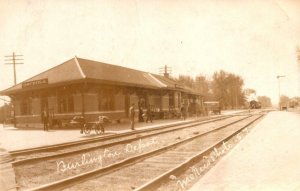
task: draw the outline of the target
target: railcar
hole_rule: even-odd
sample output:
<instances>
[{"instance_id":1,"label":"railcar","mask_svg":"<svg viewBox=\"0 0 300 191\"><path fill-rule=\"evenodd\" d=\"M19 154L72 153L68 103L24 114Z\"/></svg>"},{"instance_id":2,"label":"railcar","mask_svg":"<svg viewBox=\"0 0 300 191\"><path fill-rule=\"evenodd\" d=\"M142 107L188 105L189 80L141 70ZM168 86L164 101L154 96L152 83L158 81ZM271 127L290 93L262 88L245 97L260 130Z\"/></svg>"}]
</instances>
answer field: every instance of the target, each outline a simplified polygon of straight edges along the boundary
<instances>
[{"instance_id":1,"label":"railcar","mask_svg":"<svg viewBox=\"0 0 300 191\"><path fill-rule=\"evenodd\" d=\"M253 109L261 109L261 103L255 100L251 100L253 101L250 101L250 108Z\"/></svg>"}]
</instances>

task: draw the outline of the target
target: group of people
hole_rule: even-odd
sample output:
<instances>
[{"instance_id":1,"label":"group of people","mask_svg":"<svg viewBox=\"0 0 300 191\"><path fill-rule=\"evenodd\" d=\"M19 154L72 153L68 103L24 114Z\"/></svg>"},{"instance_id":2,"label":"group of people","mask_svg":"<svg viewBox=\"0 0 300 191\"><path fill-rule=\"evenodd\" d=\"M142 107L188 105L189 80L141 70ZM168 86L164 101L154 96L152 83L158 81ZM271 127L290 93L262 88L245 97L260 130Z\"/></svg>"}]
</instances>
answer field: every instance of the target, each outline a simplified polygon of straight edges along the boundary
<instances>
[{"instance_id":1,"label":"group of people","mask_svg":"<svg viewBox=\"0 0 300 191\"><path fill-rule=\"evenodd\" d=\"M149 103L146 108L146 112L144 114L142 107L139 106L139 121L144 121L144 118L146 118L145 122L148 123L149 120L152 124L153 119L152 118L152 114L151 109ZM44 130L44 131L48 131L49 129L49 114L47 110L46 109L42 111L42 119ZM131 129L134 130L135 130L135 104L133 103L129 109L129 117L131 124ZM187 116L187 113L186 108L184 104L183 103L180 109L181 117L185 120ZM82 134L82 130L81 128L81 132Z\"/></svg>"},{"instance_id":2,"label":"group of people","mask_svg":"<svg viewBox=\"0 0 300 191\"><path fill-rule=\"evenodd\" d=\"M152 124L152 114L151 110L150 105L147 105L146 111L144 114L143 109L143 108L139 106L139 120L140 122L144 121L144 118L146 118L145 122L148 123L149 120ZM131 124L131 129L134 130L135 130L135 104L133 103L129 109L129 117ZM181 117L184 121L187 117L187 109L185 105L186 104L182 104L180 108Z\"/></svg>"},{"instance_id":3,"label":"group of people","mask_svg":"<svg viewBox=\"0 0 300 191\"><path fill-rule=\"evenodd\" d=\"M152 124L153 119L152 118L152 114L151 110L150 105L147 105L146 111L144 114L142 107L139 107L139 122L144 121L144 118L146 118L145 122L148 123L149 120ZM134 126L135 122L135 104L133 103L129 109L129 117L131 124L131 129L134 130L135 130Z\"/></svg>"}]
</instances>

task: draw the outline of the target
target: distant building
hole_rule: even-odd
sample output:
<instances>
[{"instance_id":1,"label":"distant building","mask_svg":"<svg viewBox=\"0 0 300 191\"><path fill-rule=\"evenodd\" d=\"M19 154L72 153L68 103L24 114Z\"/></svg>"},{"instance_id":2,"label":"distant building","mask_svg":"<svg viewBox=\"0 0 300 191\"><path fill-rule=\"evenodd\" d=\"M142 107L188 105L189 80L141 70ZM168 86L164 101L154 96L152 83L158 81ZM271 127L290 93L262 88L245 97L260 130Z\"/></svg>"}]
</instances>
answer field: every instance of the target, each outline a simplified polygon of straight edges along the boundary
<instances>
[{"instance_id":1,"label":"distant building","mask_svg":"<svg viewBox=\"0 0 300 191\"><path fill-rule=\"evenodd\" d=\"M0 95L4 95L9 96L13 100L17 127L41 127L41 113L45 108L49 113L52 120L60 122L71 118L77 115L85 116L88 121L96 120L97 116L104 115L116 120L127 119L129 106L133 103L137 106L145 107L148 103L156 113L158 117L163 117L163 112L167 112L171 107L179 110L181 103L186 102L190 103L191 107L202 107L203 103L203 98L201 94L166 77L123 67L79 58L75 57L59 65L39 74L12 87L0 92ZM195 108L190 110L192 115L197 109Z\"/></svg>"}]
</instances>

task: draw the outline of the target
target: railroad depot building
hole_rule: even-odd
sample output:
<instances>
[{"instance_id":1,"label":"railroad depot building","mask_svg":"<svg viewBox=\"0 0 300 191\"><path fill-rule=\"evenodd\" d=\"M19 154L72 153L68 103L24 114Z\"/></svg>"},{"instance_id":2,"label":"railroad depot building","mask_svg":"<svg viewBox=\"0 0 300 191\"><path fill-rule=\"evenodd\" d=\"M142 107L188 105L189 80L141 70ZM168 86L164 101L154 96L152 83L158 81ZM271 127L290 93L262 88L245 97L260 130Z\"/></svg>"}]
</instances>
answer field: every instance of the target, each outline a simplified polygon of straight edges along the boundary
<instances>
[{"instance_id":1,"label":"railroad depot building","mask_svg":"<svg viewBox=\"0 0 300 191\"><path fill-rule=\"evenodd\" d=\"M42 127L42 119L41 114L43 110L47 110L51 119L59 122L70 119L76 116L82 115L89 121L95 121L99 115L107 116L113 120L123 120L128 118L128 111L131 104L135 102L136 114L136 118L138 115L138 106L145 108L149 104L156 118L166 118L170 109L179 111L182 103L184 103L190 115L198 113L203 109L203 96L198 92L184 86L165 76L158 75L114 65L79 58L75 57L63 63L37 75L14 86L0 92L1 95L9 96L12 100L14 107L14 112L15 122L17 127Z\"/></svg>"}]
</instances>

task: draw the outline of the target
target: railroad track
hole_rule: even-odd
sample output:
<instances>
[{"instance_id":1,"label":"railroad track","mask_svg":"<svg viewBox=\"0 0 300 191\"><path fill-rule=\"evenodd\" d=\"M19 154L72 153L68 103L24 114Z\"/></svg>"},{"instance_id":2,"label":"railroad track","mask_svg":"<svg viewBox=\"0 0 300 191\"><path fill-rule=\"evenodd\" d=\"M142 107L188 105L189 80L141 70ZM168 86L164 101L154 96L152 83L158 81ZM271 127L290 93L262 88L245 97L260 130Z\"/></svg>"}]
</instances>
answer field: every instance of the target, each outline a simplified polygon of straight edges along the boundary
<instances>
[{"instance_id":1,"label":"railroad track","mask_svg":"<svg viewBox=\"0 0 300 191\"><path fill-rule=\"evenodd\" d=\"M235 146L235 141L239 141L242 139L240 135L245 129L247 133L249 132L247 128L262 118L266 114L261 114L260 116L254 117L253 121L252 118L243 125L230 133L226 134L219 140L212 141L205 149L199 150L182 162L174 167L168 170L156 177L148 181L142 185L135 189L135 191L149 191L155 190L162 191L166 189L177 190L186 190L185 186L190 187L188 184L198 177L200 177L204 175L206 171L208 171L210 167L210 163L212 164L220 159L226 152L231 150L231 148ZM192 148L197 148L198 145L192 144ZM182 180L177 178L185 174L185 176L182 176ZM237 140L233 140L234 136Z\"/></svg>"},{"instance_id":2,"label":"railroad track","mask_svg":"<svg viewBox=\"0 0 300 191\"><path fill-rule=\"evenodd\" d=\"M23 164L14 166L16 174L16 179L18 183L20 189L24 189L52 182L79 174L87 172L93 169L98 169L126 159L127 158L135 156L139 154L138 152L130 152L122 153L123 155L115 157L109 157L112 155L112 151L123 151L124 147L129 144L134 145L138 145L140 140L147 141L152 141L153 136L139 136L134 138L135 141L131 140L123 141L124 142L117 141L110 146L112 147L105 147L101 149L100 147L94 151L86 153L82 153L66 155L53 159L45 159L41 161L37 161ZM183 138L189 136L194 133L204 133L210 130L216 126L226 123L226 124L231 123L235 120L245 118L245 116L233 116L232 118L228 118L221 120L217 121L213 120L209 122L202 123L198 126L187 128L177 129L173 127L172 129L164 133L158 131L154 137L164 137L167 133L168 139L177 140L177 133ZM64 165L69 165L70 161L72 164L69 166L75 165L76 162L83 157L89 158L100 155L103 156L103 164L99 165L98 163L94 162L93 164L83 165L79 168L64 170ZM152 147L150 147L143 150L152 150L156 149L155 145ZM105 155L105 150L109 151L106 157ZM59 163L62 161L63 164Z\"/></svg>"},{"instance_id":3,"label":"railroad track","mask_svg":"<svg viewBox=\"0 0 300 191\"><path fill-rule=\"evenodd\" d=\"M10 155L14 157L25 155L29 155L32 153L40 152L44 152L55 151L59 149L74 147L79 146L85 144L107 140L115 138L124 137L122 136L132 135L141 132L151 130L156 128L148 128L150 129L142 130L138 130L130 132L120 134L116 135L109 135L93 138L88 139L86 140L82 140L64 143L46 146L35 147L33 148L24 149L9 151ZM161 127L162 128L166 128L174 126L174 124L170 124L166 125ZM188 122L183 121L182 123L178 123L178 125L183 124L187 124Z\"/></svg>"},{"instance_id":4,"label":"railroad track","mask_svg":"<svg viewBox=\"0 0 300 191\"><path fill-rule=\"evenodd\" d=\"M133 174L137 177L140 176L136 173L141 173L154 168L154 171L160 173L166 172L166 168L174 167L175 164L180 163L190 157L195 155L195 152L202 151L209 147L212 143L208 141L209 137L214 137L221 132L225 133L228 139L228 129L230 128L233 134L241 130L248 122L258 118L258 115L253 116L249 116L218 127L210 131L201 133L197 132L186 138L176 141L176 142L142 154L128 158L105 167L94 170L71 177L33 188L32 190L59 190L71 185L75 184L76 187L70 188L72 190L87 190L79 186L78 182L89 179L94 178L96 175L101 177L96 179L100 185L112 185L117 184L110 181L117 180L123 183L125 182L129 183L133 182L127 181L127 177L134 177L130 175ZM113 189L107 188L109 190L130 190L137 185L141 185L145 183L134 183L134 186L127 187L122 184L122 189L118 188ZM161 164L158 169L153 167L153 164L156 164L156 168L158 163ZM146 179L140 179L144 182L147 182L149 178ZM157 174L154 176L151 172L152 178L159 176ZM150 160L150 163L145 163L142 161L147 161ZM124 173L119 173L119 176L115 174L121 171ZM194 149L187 149L186 145L191 145L187 147ZM202 141L204 145L198 143ZM106 190L104 186L102 190ZM85 183L81 184L86 186ZM175 157L179 155L179 158ZM168 161L165 163L162 161ZM215 144L216 140L213 141Z\"/></svg>"},{"instance_id":5,"label":"railroad track","mask_svg":"<svg viewBox=\"0 0 300 191\"><path fill-rule=\"evenodd\" d=\"M58 144L46 146L42 146L33 148L23 149L19 150L9 151L9 153L13 158L25 156L28 156L33 153L41 153L56 152L59 150L66 148L76 147L92 143L120 138L145 132L154 131L158 129L156 126L152 128L144 129L128 132L120 134L107 135L94 138L90 138L86 140L83 140L70 142ZM210 120L220 120L225 119L232 116L249 114L251 114L246 111L244 111L237 114L234 114L225 116L209 117L196 120L196 122L210 122ZM182 121L181 123L162 125L159 129L166 129L171 127L171 128L175 126L188 124L193 122Z\"/></svg>"},{"instance_id":6,"label":"railroad track","mask_svg":"<svg viewBox=\"0 0 300 191\"><path fill-rule=\"evenodd\" d=\"M16 161L12 163L16 165L26 161L27 159L34 158L47 159L45 158L55 156L51 153L63 152L64 149L68 149L75 148L74 152L82 150L89 148L89 144L97 143L102 142L108 141L116 139L125 138L137 134L158 131L174 127L175 126L192 124L194 122L199 123L205 123L225 119L233 116L249 114L246 110L237 114L230 115L218 117L212 117L204 118L191 122L182 121L182 122L174 124L162 125L159 129L156 127L128 132L120 134L106 135L94 138L91 138L87 140L83 140L71 142L52 145L25 149L10 151L9 153L12 158ZM41 157L37 156L37 153L42 156Z\"/></svg>"},{"instance_id":7,"label":"railroad track","mask_svg":"<svg viewBox=\"0 0 300 191\"><path fill-rule=\"evenodd\" d=\"M82 152L87 152L96 149L108 147L118 144L123 143L141 138L152 136L162 133L167 133L171 131L178 130L195 126L208 123L214 122L226 119L235 116L227 116L225 117L219 117L207 120L202 120L190 122L183 122L175 124L167 125L157 128L157 127L146 129L138 130L130 132L102 137L94 138L90 140L86 140L69 143L55 145L22 150L14 151L9 152L14 159L11 165L16 166L23 165L27 163L31 163L58 157L62 157L67 155L74 154Z\"/></svg>"}]
</instances>

